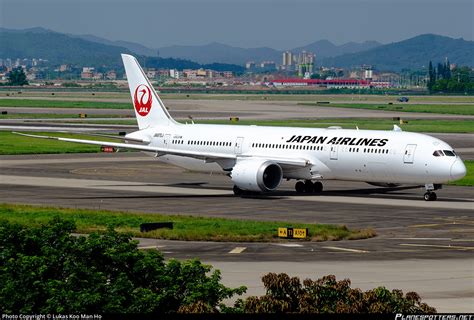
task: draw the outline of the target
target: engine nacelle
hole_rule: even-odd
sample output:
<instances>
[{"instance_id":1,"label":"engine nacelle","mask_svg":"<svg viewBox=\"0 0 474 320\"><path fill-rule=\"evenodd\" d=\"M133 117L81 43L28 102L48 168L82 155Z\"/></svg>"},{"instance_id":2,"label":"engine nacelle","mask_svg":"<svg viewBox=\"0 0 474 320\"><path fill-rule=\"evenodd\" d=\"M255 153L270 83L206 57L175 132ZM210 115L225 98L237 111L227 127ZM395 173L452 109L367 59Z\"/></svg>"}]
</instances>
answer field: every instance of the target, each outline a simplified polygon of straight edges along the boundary
<instances>
[{"instance_id":1,"label":"engine nacelle","mask_svg":"<svg viewBox=\"0 0 474 320\"><path fill-rule=\"evenodd\" d=\"M280 185L283 177L283 172L281 167L276 163L265 160L239 160L232 169L231 176L232 180L237 187L243 190L260 192L273 191Z\"/></svg>"}]
</instances>

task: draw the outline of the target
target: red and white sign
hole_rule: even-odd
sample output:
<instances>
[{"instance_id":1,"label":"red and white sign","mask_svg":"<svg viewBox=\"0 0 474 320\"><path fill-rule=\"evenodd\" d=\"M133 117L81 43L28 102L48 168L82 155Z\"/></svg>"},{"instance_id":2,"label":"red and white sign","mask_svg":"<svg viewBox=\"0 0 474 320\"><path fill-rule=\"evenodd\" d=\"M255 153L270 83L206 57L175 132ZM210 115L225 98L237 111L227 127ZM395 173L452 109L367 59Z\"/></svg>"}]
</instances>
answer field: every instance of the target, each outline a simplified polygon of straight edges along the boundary
<instances>
[{"instance_id":1,"label":"red and white sign","mask_svg":"<svg viewBox=\"0 0 474 320\"><path fill-rule=\"evenodd\" d=\"M152 96L150 88L146 85L142 84L138 86L137 87L134 94L134 106L137 112L140 116L145 116L150 112L152 105Z\"/></svg>"}]
</instances>

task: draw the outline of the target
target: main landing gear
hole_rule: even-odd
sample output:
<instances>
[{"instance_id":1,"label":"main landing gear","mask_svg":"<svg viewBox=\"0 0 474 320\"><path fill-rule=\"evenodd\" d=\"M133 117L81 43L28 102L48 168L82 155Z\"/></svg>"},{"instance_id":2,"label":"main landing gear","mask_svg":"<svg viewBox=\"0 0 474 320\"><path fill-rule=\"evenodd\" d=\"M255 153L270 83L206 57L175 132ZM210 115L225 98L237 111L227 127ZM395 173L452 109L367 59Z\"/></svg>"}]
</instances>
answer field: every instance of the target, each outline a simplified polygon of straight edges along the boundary
<instances>
[{"instance_id":1,"label":"main landing gear","mask_svg":"<svg viewBox=\"0 0 474 320\"><path fill-rule=\"evenodd\" d=\"M311 180L306 180L305 182L301 181L296 182L295 187L295 189L297 193L321 193L323 189L323 187L322 183L318 181L313 183Z\"/></svg>"}]
</instances>

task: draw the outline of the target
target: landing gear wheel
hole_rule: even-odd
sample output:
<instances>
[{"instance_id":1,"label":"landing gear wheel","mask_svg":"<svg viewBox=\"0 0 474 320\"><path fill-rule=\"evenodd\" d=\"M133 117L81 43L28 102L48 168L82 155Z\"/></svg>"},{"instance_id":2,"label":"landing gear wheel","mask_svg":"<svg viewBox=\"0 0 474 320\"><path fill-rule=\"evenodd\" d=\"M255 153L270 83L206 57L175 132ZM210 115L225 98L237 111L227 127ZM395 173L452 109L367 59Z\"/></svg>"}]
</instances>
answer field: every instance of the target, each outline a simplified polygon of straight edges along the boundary
<instances>
[{"instance_id":1,"label":"landing gear wheel","mask_svg":"<svg viewBox=\"0 0 474 320\"><path fill-rule=\"evenodd\" d=\"M304 184L304 192L307 193L312 193L314 190L314 185L311 180L306 180Z\"/></svg>"},{"instance_id":2,"label":"landing gear wheel","mask_svg":"<svg viewBox=\"0 0 474 320\"><path fill-rule=\"evenodd\" d=\"M244 191L235 185L234 185L233 189L234 195L239 196L243 195Z\"/></svg>"},{"instance_id":3,"label":"landing gear wheel","mask_svg":"<svg viewBox=\"0 0 474 320\"><path fill-rule=\"evenodd\" d=\"M323 189L323 184L320 182L318 181L314 183L314 190L312 190L316 193L321 193Z\"/></svg>"},{"instance_id":4,"label":"landing gear wheel","mask_svg":"<svg viewBox=\"0 0 474 320\"><path fill-rule=\"evenodd\" d=\"M437 196L435 192L426 192L424 195L424 200L427 201L435 201L437 198Z\"/></svg>"},{"instance_id":5,"label":"landing gear wheel","mask_svg":"<svg viewBox=\"0 0 474 320\"><path fill-rule=\"evenodd\" d=\"M304 193L305 189L305 185L302 181L298 181L295 185L295 189L297 193Z\"/></svg>"}]
</instances>

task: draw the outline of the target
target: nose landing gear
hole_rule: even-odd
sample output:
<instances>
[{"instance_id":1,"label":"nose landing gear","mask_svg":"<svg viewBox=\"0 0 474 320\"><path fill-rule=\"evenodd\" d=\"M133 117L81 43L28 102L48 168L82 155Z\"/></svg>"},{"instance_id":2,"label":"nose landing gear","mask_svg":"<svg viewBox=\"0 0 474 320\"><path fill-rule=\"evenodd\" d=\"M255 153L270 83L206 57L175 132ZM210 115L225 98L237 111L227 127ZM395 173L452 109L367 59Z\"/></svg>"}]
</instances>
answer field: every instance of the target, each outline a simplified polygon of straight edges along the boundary
<instances>
[{"instance_id":1,"label":"nose landing gear","mask_svg":"<svg viewBox=\"0 0 474 320\"><path fill-rule=\"evenodd\" d=\"M435 192L434 191L442 188L442 185L440 184L425 184L426 193L424 195L424 200L427 201L435 201L437 200L437 196Z\"/></svg>"},{"instance_id":2,"label":"nose landing gear","mask_svg":"<svg viewBox=\"0 0 474 320\"><path fill-rule=\"evenodd\" d=\"M427 191L424 195L424 200L427 201L435 201L437 198L437 196L435 192Z\"/></svg>"}]
</instances>

